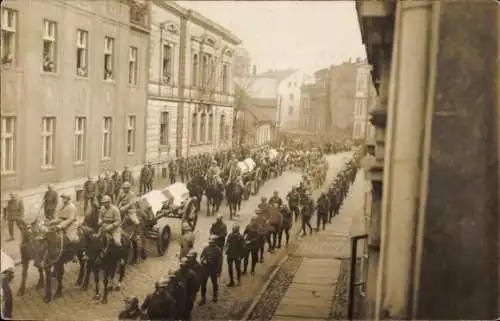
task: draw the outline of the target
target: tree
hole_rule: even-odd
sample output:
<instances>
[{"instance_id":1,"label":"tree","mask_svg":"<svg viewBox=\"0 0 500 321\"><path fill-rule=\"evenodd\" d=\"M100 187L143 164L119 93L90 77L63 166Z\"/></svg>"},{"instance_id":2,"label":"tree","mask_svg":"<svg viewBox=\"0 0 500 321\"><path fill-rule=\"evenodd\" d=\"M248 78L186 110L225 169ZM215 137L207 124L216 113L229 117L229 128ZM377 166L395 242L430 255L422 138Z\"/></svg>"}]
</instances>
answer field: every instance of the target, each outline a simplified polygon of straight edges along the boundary
<instances>
[{"instance_id":1,"label":"tree","mask_svg":"<svg viewBox=\"0 0 500 321\"><path fill-rule=\"evenodd\" d=\"M254 80L254 77L247 75L242 75L233 79L235 86L234 98L233 103L234 107L233 132L233 143L234 147L241 146L245 143L245 138L249 133L246 128L247 121L246 117L249 113L248 105L250 102L251 91ZM238 113L243 113L243 121L237 119Z\"/></svg>"}]
</instances>

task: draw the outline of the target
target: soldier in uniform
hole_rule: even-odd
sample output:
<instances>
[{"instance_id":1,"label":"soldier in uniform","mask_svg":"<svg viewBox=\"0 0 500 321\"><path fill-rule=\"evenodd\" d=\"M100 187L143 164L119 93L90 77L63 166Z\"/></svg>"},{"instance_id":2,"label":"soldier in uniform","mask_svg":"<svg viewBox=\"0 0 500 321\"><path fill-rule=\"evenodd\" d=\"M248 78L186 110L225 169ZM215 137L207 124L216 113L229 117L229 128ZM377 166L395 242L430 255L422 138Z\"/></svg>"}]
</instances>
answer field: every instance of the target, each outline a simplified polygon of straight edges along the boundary
<instances>
[{"instance_id":1,"label":"soldier in uniform","mask_svg":"<svg viewBox=\"0 0 500 321\"><path fill-rule=\"evenodd\" d=\"M99 222L100 227L99 232L107 233L111 236L114 243L117 247L122 247L121 236L121 217L119 209L115 206L111 204L111 198L108 196L104 196L101 201L101 203L103 206L100 213ZM123 261L119 263L124 263Z\"/></svg>"},{"instance_id":2,"label":"soldier in uniform","mask_svg":"<svg viewBox=\"0 0 500 321\"><path fill-rule=\"evenodd\" d=\"M278 207L281 207L283 203L283 201L279 195L279 192L276 190L273 191L273 195L269 200L269 204L272 205L277 204Z\"/></svg>"},{"instance_id":3,"label":"soldier in uniform","mask_svg":"<svg viewBox=\"0 0 500 321\"><path fill-rule=\"evenodd\" d=\"M109 196L113 201L114 198L114 194L115 188L113 178L112 180L108 172L106 172L104 179L105 180L106 188L105 195Z\"/></svg>"},{"instance_id":4,"label":"soldier in uniform","mask_svg":"<svg viewBox=\"0 0 500 321\"><path fill-rule=\"evenodd\" d=\"M183 258L180 263L180 268L177 275L183 282L185 286L186 298L187 303L181 320L190 320L192 311L194 304L197 292L197 277L195 273L189 266L187 258Z\"/></svg>"},{"instance_id":5,"label":"soldier in uniform","mask_svg":"<svg viewBox=\"0 0 500 321\"><path fill-rule=\"evenodd\" d=\"M217 165L217 161L213 160L210 167L207 172L207 177L209 180L214 179L216 183L222 184L222 181L220 177L220 169Z\"/></svg>"},{"instance_id":6,"label":"soldier in uniform","mask_svg":"<svg viewBox=\"0 0 500 321\"><path fill-rule=\"evenodd\" d=\"M296 221L298 220L299 216L299 194L296 186L293 186L291 190L287 195L286 197L288 201L288 207L290 211L294 214L295 220Z\"/></svg>"},{"instance_id":7,"label":"soldier in uniform","mask_svg":"<svg viewBox=\"0 0 500 321\"><path fill-rule=\"evenodd\" d=\"M234 273L233 268L237 269L236 270L237 281L240 285L241 277L241 259L243 255L244 246L245 241L243 236L240 232L240 227L238 224L234 224L232 228L232 232L228 236L226 246L226 255L228 267L228 272L230 281L227 287L231 287L235 285L234 280Z\"/></svg>"},{"instance_id":8,"label":"soldier in uniform","mask_svg":"<svg viewBox=\"0 0 500 321\"><path fill-rule=\"evenodd\" d=\"M335 187L335 185L331 184L328 191L329 204L329 208L328 221L330 224L332 221L333 216L335 215L335 211L337 204L337 193Z\"/></svg>"},{"instance_id":9,"label":"soldier in uniform","mask_svg":"<svg viewBox=\"0 0 500 321\"><path fill-rule=\"evenodd\" d=\"M121 213L125 213L126 210L135 203L136 199L136 197L135 193L131 191L131 186L130 182L126 181L125 181L122 186L122 190L119 195L116 201L116 204L120 212Z\"/></svg>"},{"instance_id":10,"label":"soldier in uniform","mask_svg":"<svg viewBox=\"0 0 500 321\"><path fill-rule=\"evenodd\" d=\"M168 288L170 285L170 279L165 279L155 283L155 289L154 293L147 296L141 306L141 311L146 315L148 320L166 320L175 319L176 301L170 292Z\"/></svg>"},{"instance_id":11,"label":"soldier in uniform","mask_svg":"<svg viewBox=\"0 0 500 321\"><path fill-rule=\"evenodd\" d=\"M147 192L151 191L153 188L153 183L155 175L155 170L151 163L149 161L148 163L148 175L146 183L146 186Z\"/></svg>"},{"instance_id":12,"label":"soldier in uniform","mask_svg":"<svg viewBox=\"0 0 500 321\"><path fill-rule=\"evenodd\" d=\"M118 319L121 320L138 320L141 316L142 314L140 309L139 308L139 301L137 297L131 296L133 297L126 297L124 300L125 305L125 309L119 313Z\"/></svg>"},{"instance_id":13,"label":"soldier in uniform","mask_svg":"<svg viewBox=\"0 0 500 321\"><path fill-rule=\"evenodd\" d=\"M93 206L93 202L96 195L96 187L94 182L93 181L91 176L89 176L87 180L83 185L84 193L83 198L84 196L84 213L87 213L87 210L89 203L91 207Z\"/></svg>"},{"instance_id":14,"label":"soldier in uniform","mask_svg":"<svg viewBox=\"0 0 500 321\"><path fill-rule=\"evenodd\" d=\"M118 171L116 169L112 175L112 179L114 187L114 191L113 200L116 200L118 196L121 189L122 181L121 177Z\"/></svg>"},{"instance_id":15,"label":"soldier in uniform","mask_svg":"<svg viewBox=\"0 0 500 321\"><path fill-rule=\"evenodd\" d=\"M253 275L255 271L255 267L258 262L258 254L260 246L259 243L262 242L261 237L258 232L259 228L257 222L258 216L254 215L251 220L249 224L245 228L243 234L245 242L243 261L243 269L242 274L246 274L250 256L252 261L250 273Z\"/></svg>"},{"instance_id":16,"label":"soldier in uniform","mask_svg":"<svg viewBox=\"0 0 500 321\"><path fill-rule=\"evenodd\" d=\"M186 182L187 178L187 168L186 159L183 157L179 158L178 161L179 175L182 182Z\"/></svg>"},{"instance_id":17,"label":"soldier in uniform","mask_svg":"<svg viewBox=\"0 0 500 321\"><path fill-rule=\"evenodd\" d=\"M283 204L280 209L283 220L281 228L278 235L278 243L277 248L281 248L283 234L285 234L286 238L286 245L290 244L289 243L290 235L290 231L292 227L294 219L293 220L293 215L292 211L288 208L286 204Z\"/></svg>"},{"instance_id":18,"label":"soldier in uniform","mask_svg":"<svg viewBox=\"0 0 500 321\"><path fill-rule=\"evenodd\" d=\"M58 193L53 189L51 185L48 185L47 190L44 195L44 210L45 218L51 221L54 217L55 211L57 207L58 203Z\"/></svg>"},{"instance_id":19,"label":"soldier in uniform","mask_svg":"<svg viewBox=\"0 0 500 321\"><path fill-rule=\"evenodd\" d=\"M330 206L329 201L327 195L323 191L317 201L317 219L316 230L319 232L321 224L324 231L325 230L327 219L328 221L328 215Z\"/></svg>"},{"instance_id":20,"label":"soldier in uniform","mask_svg":"<svg viewBox=\"0 0 500 321\"><path fill-rule=\"evenodd\" d=\"M186 257L189 251L193 249L195 240L195 237L192 231L191 227L188 222L183 222L182 225L182 235L180 241L180 248L179 259L181 260L185 257Z\"/></svg>"},{"instance_id":21,"label":"soldier in uniform","mask_svg":"<svg viewBox=\"0 0 500 321\"><path fill-rule=\"evenodd\" d=\"M76 243L80 240L77 231L77 227L75 223L77 216L77 209L75 205L71 202L71 198L68 194L64 193L60 195L63 202L62 206L57 216L57 219L50 223L56 225L58 229L63 231L68 240L72 243Z\"/></svg>"},{"instance_id":22,"label":"soldier in uniform","mask_svg":"<svg viewBox=\"0 0 500 321\"><path fill-rule=\"evenodd\" d=\"M168 171L170 183L172 184L176 182L177 167L175 162L174 160L170 160L168 164Z\"/></svg>"},{"instance_id":23,"label":"soldier in uniform","mask_svg":"<svg viewBox=\"0 0 500 321\"><path fill-rule=\"evenodd\" d=\"M128 166L125 166L121 176L122 182L123 183L127 182L131 183L132 181L132 175L131 171L130 171Z\"/></svg>"},{"instance_id":24,"label":"soldier in uniform","mask_svg":"<svg viewBox=\"0 0 500 321\"><path fill-rule=\"evenodd\" d=\"M306 236L307 235L306 231L306 227L310 228L309 229L309 234L312 235L312 228L310 222L311 216L313 215L314 207L314 203L312 199L311 200L310 192L308 191L304 200L304 203L301 209L302 229L302 236Z\"/></svg>"},{"instance_id":25,"label":"soldier in uniform","mask_svg":"<svg viewBox=\"0 0 500 321\"><path fill-rule=\"evenodd\" d=\"M206 287L209 278L212 282L213 296L212 301L217 303L218 297L218 278L221 264L222 252L220 248L216 243L217 236L210 236L209 243L203 250L200 257L201 264L203 268L202 280L201 285L201 299L199 303L200 305L204 305L206 302Z\"/></svg>"},{"instance_id":26,"label":"soldier in uniform","mask_svg":"<svg viewBox=\"0 0 500 321\"><path fill-rule=\"evenodd\" d=\"M197 278L197 286L194 295L195 297L201 285L203 271L203 267L202 266L197 260L197 252L194 250L190 250L186 256L187 260L188 266L195 274Z\"/></svg>"},{"instance_id":27,"label":"soldier in uniform","mask_svg":"<svg viewBox=\"0 0 500 321\"><path fill-rule=\"evenodd\" d=\"M106 183L104 180L103 174L102 176L101 174L98 178L97 182L96 180L97 196L96 194L98 202L100 202L101 201L103 196L106 194L106 190L107 188Z\"/></svg>"},{"instance_id":28,"label":"soldier in uniform","mask_svg":"<svg viewBox=\"0 0 500 321\"><path fill-rule=\"evenodd\" d=\"M215 241L221 250L221 262L222 260L222 254L224 249L226 237L228 232L226 224L223 222L223 218L222 214L217 214L216 219L216 220L212 225L210 229L209 233L214 236L217 237L216 241ZM219 265L220 269L222 269L222 265ZM221 271L221 270L217 271L220 275Z\"/></svg>"},{"instance_id":29,"label":"soldier in uniform","mask_svg":"<svg viewBox=\"0 0 500 321\"><path fill-rule=\"evenodd\" d=\"M142 195L146 193L147 191L147 187L149 176L149 167L146 165L149 165L149 163L143 166L140 173L139 182L139 194Z\"/></svg>"},{"instance_id":30,"label":"soldier in uniform","mask_svg":"<svg viewBox=\"0 0 500 321\"><path fill-rule=\"evenodd\" d=\"M7 220L8 226L8 230L10 238L8 241L14 240L14 223L19 229L19 222L23 219L24 215L24 206L23 202L16 193L12 192L5 211L5 217L3 217Z\"/></svg>"}]
</instances>

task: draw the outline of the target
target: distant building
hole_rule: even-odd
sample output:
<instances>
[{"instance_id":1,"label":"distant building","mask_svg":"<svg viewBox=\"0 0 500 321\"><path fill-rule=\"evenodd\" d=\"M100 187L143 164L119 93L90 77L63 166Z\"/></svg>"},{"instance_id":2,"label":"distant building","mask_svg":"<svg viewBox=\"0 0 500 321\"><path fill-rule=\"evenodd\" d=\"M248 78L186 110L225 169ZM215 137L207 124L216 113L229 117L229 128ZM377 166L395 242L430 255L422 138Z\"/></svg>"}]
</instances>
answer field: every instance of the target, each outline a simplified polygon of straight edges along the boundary
<instances>
[{"instance_id":1,"label":"distant building","mask_svg":"<svg viewBox=\"0 0 500 321\"><path fill-rule=\"evenodd\" d=\"M152 11L153 20L152 25L149 94L147 129L147 159L156 162L163 162L172 158L230 148L231 144L233 113L233 99L234 91L232 78L233 60L235 47L242 42L228 30L195 11L186 9L172 1L153 0Z\"/></svg>"},{"instance_id":2,"label":"distant building","mask_svg":"<svg viewBox=\"0 0 500 321\"><path fill-rule=\"evenodd\" d=\"M31 214L38 210L47 184L52 184L55 189L77 196L87 176L96 176L115 169L121 170L127 165L134 170L144 163L145 121L146 113L149 42L149 2L141 2L112 0L102 1L3 1L1 8L1 180L2 200L8 200L7 193L16 189L25 202L26 212Z\"/></svg>"},{"instance_id":3,"label":"distant building","mask_svg":"<svg viewBox=\"0 0 500 321\"><path fill-rule=\"evenodd\" d=\"M332 136L340 140L351 138L354 120L353 113L353 108L355 99L356 77L356 63L351 61L319 70L315 72L315 81L302 87L302 93L299 128L303 131L307 131L311 133L321 133L325 135Z\"/></svg>"},{"instance_id":4,"label":"distant building","mask_svg":"<svg viewBox=\"0 0 500 321\"><path fill-rule=\"evenodd\" d=\"M371 75L370 73L372 69L366 60L358 62L356 81L356 94L354 104L354 116L353 137L352 135L353 140L371 140L374 136L374 127L369 121L368 116L369 112L375 107L376 97L376 91L370 79Z\"/></svg>"},{"instance_id":5,"label":"distant building","mask_svg":"<svg viewBox=\"0 0 500 321\"><path fill-rule=\"evenodd\" d=\"M251 60L250 53L246 49L242 47L235 48L234 56L232 72L233 72L233 77L241 77L249 75L253 73L253 67L251 64Z\"/></svg>"}]
</instances>

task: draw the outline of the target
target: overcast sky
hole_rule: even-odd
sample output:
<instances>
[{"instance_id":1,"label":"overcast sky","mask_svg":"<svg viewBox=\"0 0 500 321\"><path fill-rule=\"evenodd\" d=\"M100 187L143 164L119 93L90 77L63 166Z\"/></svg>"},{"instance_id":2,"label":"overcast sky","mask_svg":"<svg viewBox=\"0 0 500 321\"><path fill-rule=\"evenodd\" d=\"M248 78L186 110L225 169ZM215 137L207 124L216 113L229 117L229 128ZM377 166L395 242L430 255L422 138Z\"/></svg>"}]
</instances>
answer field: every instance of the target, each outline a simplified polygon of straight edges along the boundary
<instances>
[{"instance_id":1,"label":"overcast sky","mask_svg":"<svg viewBox=\"0 0 500 321\"><path fill-rule=\"evenodd\" d=\"M271 69L297 68L309 73L327 66L358 57L364 58L366 54L360 38L359 28L354 5L355 1L302 1L250 1L176 1L183 7L195 10L230 30L243 41L243 45L250 53L252 57L252 63L256 65L259 72Z\"/></svg>"}]
</instances>

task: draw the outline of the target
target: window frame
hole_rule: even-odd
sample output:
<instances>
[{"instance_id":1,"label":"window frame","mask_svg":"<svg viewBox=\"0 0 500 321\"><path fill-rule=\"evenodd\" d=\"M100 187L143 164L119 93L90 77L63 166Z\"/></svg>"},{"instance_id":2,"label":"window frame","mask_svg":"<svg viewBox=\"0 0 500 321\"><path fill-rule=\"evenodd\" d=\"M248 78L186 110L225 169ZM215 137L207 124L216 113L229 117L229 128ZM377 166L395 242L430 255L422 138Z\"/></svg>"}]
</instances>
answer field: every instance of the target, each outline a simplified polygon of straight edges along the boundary
<instances>
[{"instance_id":1,"label":"window frame","mask_svg":"<svg viewBox=\"0 0 500 321\"><path fill-rule=\"evenodd\" d=\"M104 36L104 42L103 57L104 61L103 66L103 79L106 81L114 81L115 77L115 42L115 38L108 35Z\"/></svg>"},{"instance_id":2,"label":"window frame","mask_svg":"<svg viewBox=\"0 0 500 321\"><path fill-rule=\"evenodd\" d=\"M161 146L169 146L170 136L170 113L167 111L162 111L160 114L160 128L159 137L160 135L159 144Z\"/></svg>"},{"instance_id":3,"label":"window frame","mask_svg":"<svg viewBox=\"0 0 500 321\"><path fill-rule=\"evenodd\" d=\"M127 154L130 155L134 155L136 151L136 130L137 120L136 115L128 115L127 118L127 135L126 142Z\"/></svg>"},{"instance_id":4,"label":"window frame","mask_svg":"<svg viewBox=\"0 0 500 321\"><path fill-rule=\"evenodd\" d=\"M212 143L214 139L214 117L213 113L209 113L208 117L207 136L207 141L210 143Z\"/></svg>"},{"instance_id":5,"label":"window frame","mask_svg":"<svg viewBox=\"0 0 500 321\"><path fill-rule=\"evenodd\" d=\"M199 60L199 55L196 53L195 52L192 56L191 69L192 67L191 74L191 80L192 88L198 88L199 76L199 65L200 67Z\"/></svg>"},{"instance_id":6,"label":"window frame","mask_svg":"<svg viewBox=\"0 0 500 321\"><path fill-rule=\"evenodd\" d=\"M18 25L19 15L18 11L7 7L2 7L1 10L2 19L1 20L0 30L1 35L0 52L1 65L6 67L10 67L15 65L17 61L18 29ZM8 48L10 48L10 52L6 50L4 44L7 43L6 38L6 34L10 35L8 43L9 42ZM10 24L9 14L12 14L12 24Z\"/></svg>"},{"instance_id":7,"label":"window frame","mask_svg":"<svg viewBox=\"0 0 500 321\"><path fill-rule=\"evenodd\" d=\"M42 139L42 163L41 165L42 169L51 169L55 167L55 146L56 140L55 142L56 136L56 117L52 116L46 116L42 118L42 129L41 133ZM49 156L50 159L47 163L47 154L51 154ZM51 151L47 152L48 146L50 146L50 150ZM45 129L49 127L49 131Z\"/></svg>"},{"instance_id":8,"label":"window frame","mask_svg":"<svg viewBox=\"0 0 500 321\"><path fill-rule=\"evenodd\" d=\"M129 75L128 80L129 85L137 85L138 83L138 69L139 59L138 48L134 46L129 46L129 66L128 71Z\"/></svg>"},{"instance_id":9,"label":"window frame","mask_svg":"<svg viewBox=\"0 0 500 321\"><path fill-rule=\"evenodd\" d=\"M111 159L112 157L112 140L113 124L113 120L111 116L104 116L102 119L102 129L101 156L101 160L106 161ZM107 123L109 123L109 126L106 126ZM108 151L108 154L105 152Z\"/></svg>"},{"instance_id":10,"label":"window frame","mask_svg":"<svg viewBox=\"0 0 500 321\"><path fill-rule=\"evenodd\" d=\"M204 112L200 114L199 121L199 142L203 144L207 142L207 126L208 124L206 112L205 114Z\"/></svg>"},{"instance_id":11,"label":"window frame","mask_svg":"<svg viewBox=\"0 0 500 321\"><path fill-rule=\"evenodd\" d=\"M42 38L42 71L46 73L56 73L58 69L57 67L58 57L57 52L58 48L58 44L57 40L58 36L58 25L56 21L47 19L43 19ZM51 44L48 56L45 51L45 47L46 43Z\"/></svg>"},{"instance_id":12,"label":"window frame","mask_svg":"<svg viewBox=\"0 0 500 321\"><path fill-rule=\"evenodd\" d=\"M198 126L199 128L198 119L198 113L194 112L191 117L192 117L191 122L191 145L197 145L198 143Z\"/></svg>"},{"instance_id":13,"label":"window frame","mask_svg":"<svg viewBox=\"0 0 500 321\"><path fill-rule=\"evenodd\" d=\"M86 139L87 119L84 115L75 117L74 136L74 164L80 164L85 163L86 159ZM81 141L81 145L77 143Z\"/></svg>"},{"instance_id":14,"label":"window frame","mask_svg":"<svg viewBox=\"0 0 500 321\"><path fill-rule=\"evenodd\" d=\"M161 67L162 77L161 82L165 84L170 84L172 80L173 68L173 57L174 47L172 43L168 42L167 43L163 43L161 50L161 56L162 58L161 63ZM167 65L165 65L166 60L167 61ZM165 54L168 52L168 55Z\"/></svg>"},{"instance_id":15,"label":"window frame","mask_svg":"<svg viewBox=\"0 0 500 321\"><path fill-rule=\"evenodd\" d=\"M17 149L16 143L17 121L17 116L2 116L1 119L0 133L1 149L0 153L1 158L0 171L2 175L11 174L16 172L16 153ZM5 158L7 146L6 141L10 140L10 152L11 158L9 161ZM7 131L8 126L7 125L7 121L11 121L11 132Z\"/></svg>"},{"instance_id":16,"label":"window frame","mask_svg":"<svg viewBox=\"0 0 500 321\"><path fill-rule=\"evenodd\" d=\"M78 77L87 78L88 76L88 64L89 42L89 34L87 30L77 28L76 33L76 64L75 62L76 69L76 73ZM80 61L81 66L78 65Z\"/></svg>"}]
</instances>

